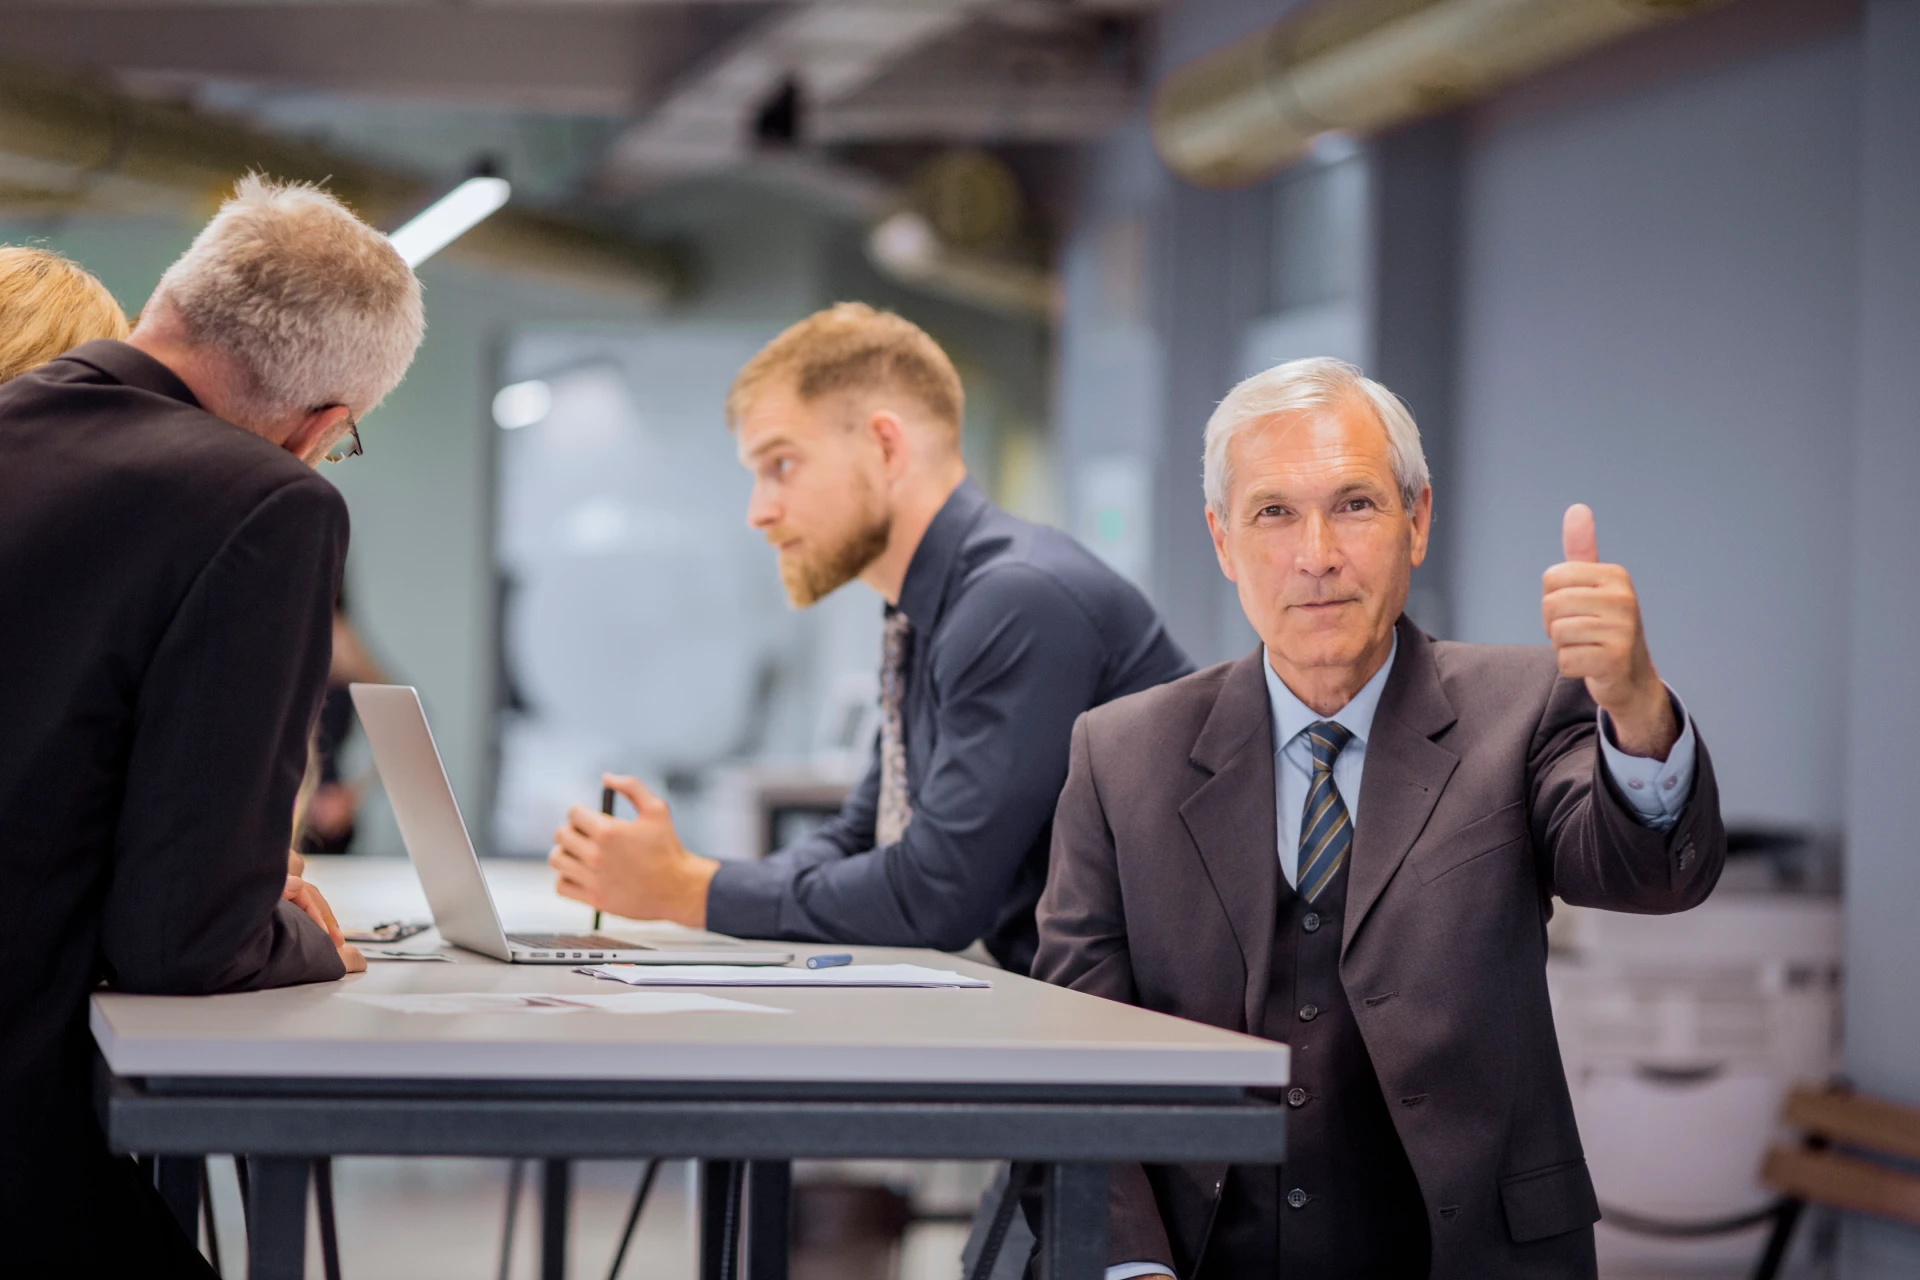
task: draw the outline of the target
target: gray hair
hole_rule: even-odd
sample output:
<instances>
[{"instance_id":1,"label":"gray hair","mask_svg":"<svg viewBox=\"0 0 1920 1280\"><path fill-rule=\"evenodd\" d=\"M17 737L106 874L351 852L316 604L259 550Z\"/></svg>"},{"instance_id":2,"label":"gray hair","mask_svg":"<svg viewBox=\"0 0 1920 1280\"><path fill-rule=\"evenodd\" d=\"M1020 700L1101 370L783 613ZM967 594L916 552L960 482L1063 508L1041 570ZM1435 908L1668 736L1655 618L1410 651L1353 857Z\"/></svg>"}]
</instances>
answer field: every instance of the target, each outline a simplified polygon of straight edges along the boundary
<instances>
[{"instance_id":1,"label":"gray hair","mask_svg":"<svg viewBox=\"0 0 1920 1280\"><path fill-rule=\"evenodd\" d=\"M158 283L153 297L184 325L186 339L227 359L243 382L232 390L239 413L254 420L241 426L272 423L337 404L364 415L400 382L421 340L425 323L419 282L385 236L363 222L334 197L312 184L276 182L250 173Z\"/></svg>"},{"instance_id":2,"label":"gray hair","mask_svg":"<svg viewBox=\"0 0 1920 1280\"><path fill-rule=\"evenodd\" d=\"M1227 456L1231 440L1247 427L1278 416L1326 409L1358 395L1370 405L1387 435L1390 462L1403 504L1410 508L1431 481L1417 426L1407 406L1391 391L1346 362L1328 357L1314 357L1285 362L1239 382L1222 400L1206 423L1203 455L1203 488L1207 505L1221 521L1228 517L1226 502L1230 479Z\"/></svg>"}]
</instances>

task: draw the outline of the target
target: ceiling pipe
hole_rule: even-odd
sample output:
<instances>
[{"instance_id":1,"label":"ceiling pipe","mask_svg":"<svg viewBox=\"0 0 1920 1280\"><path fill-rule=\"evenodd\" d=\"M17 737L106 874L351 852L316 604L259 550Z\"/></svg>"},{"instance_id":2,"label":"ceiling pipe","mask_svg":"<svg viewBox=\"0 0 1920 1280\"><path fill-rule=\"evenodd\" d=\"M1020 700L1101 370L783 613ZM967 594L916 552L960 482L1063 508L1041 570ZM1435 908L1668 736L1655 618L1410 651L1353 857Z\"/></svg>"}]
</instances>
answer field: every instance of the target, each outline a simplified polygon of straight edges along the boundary
<instances>
[{"instance_id":1,"label":"ceiling pipe","mask_svg":"<svg viewBox=\"0 0 1920 1280\"><path fill-rule=\"evenodd\" d=\"M131 98L90 77L0 62L0 211L57 214L82 210L127 213L173 212L196 220L208 216L248 171L322 184L374 226L393 227L422 208L438 191L428 182L186 106ZM446 257L469 265L658 304L682 295L689 275L682 256L672 249L564 218L507 206L446 248Z\"/></svg>"},{"instance_id":2,"label":"ceiling pipe","mask_svg":"<svg viewBox=\"0 0 1920 1280\"><path fill-rule=\"evenodd\" d=\"M1178 68L1164 80L1151 111L1154 145L1169 168L1197 186L1230 187L1257 181L1307 155L1316 136L1336 132L1364 134L1479 98L1506 82L1641 28L1709 7L1724 0L1323 0L1239 41Z\"/></svg>"}]
</instances>

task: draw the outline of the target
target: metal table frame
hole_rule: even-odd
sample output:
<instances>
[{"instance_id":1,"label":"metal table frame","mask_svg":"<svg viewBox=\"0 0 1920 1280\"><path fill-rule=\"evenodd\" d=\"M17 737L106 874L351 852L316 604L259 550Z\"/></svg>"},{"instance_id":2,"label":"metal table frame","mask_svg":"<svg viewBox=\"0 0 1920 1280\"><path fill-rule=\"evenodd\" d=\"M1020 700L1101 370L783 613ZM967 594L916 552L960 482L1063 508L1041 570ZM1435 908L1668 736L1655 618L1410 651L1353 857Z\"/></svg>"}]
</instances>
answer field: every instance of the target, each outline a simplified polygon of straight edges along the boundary
<instances>
[{"instance_id":1,"label":"metal table frame","mask_svg":"<svg viewBox=\"0 0 1920 1280\"><path fill-rule=\"evenodd\" d=\"M1010 1159L1044 1166L1043 1280L1098 1280L1106 1266L1109 1162L1279 1163L1284 1157L1284 1108L1229 1087L930 1085L900 1086L691 1082L473 1081L117 1077L99 1061L97 1107L112 1149L157 1156L161 1189L186 1187L179 1160L229 1152L247 1156L250 1280L293 1280L303 1275L311 1162L338 1155L517 1157L565 1159L695 1158L701 1160L700 1280L785 1280L791 1159ZM729 1223L726 1205L745 1206Z\"/></svg>"}]
</instances>

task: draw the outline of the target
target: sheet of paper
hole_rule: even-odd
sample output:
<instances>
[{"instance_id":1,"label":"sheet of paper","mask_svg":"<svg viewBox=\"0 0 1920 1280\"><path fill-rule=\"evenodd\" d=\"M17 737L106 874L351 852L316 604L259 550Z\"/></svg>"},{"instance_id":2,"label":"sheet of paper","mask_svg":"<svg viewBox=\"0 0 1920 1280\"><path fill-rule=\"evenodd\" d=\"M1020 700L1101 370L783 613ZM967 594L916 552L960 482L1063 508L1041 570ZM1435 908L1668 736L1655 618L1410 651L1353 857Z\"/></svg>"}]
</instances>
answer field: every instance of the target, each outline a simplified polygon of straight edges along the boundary
<instances>
[{"instance_id":1,"label":"sheet of paper","mask_svg":"<svg viewBox=\"0 0 1920 1280\"><path fill-rule=\"evenodd\" d=\"M612 994L450 993L385 995L342 991L339 997L397 1012L413 1014L453 1014L498 1013L551 1015L587 1013L636 1014L661 1014L699 1012L733 1012L783 1014L786 1010L713 996L678 992L636 992Z\"/></svg>"},{"instance_id":2,"label":"sheet of paper","mask_svg":"<svg viewBox=\"0 0 1920 1280\"><path fill-rule=\"evenodd\" d=\"M605 964L581 967L577 972L639 986L764 987L991 987L989 982L955 972L907 964L851 965L822 969L689 965L649 965Z\"/></svg>"}]
</instances>

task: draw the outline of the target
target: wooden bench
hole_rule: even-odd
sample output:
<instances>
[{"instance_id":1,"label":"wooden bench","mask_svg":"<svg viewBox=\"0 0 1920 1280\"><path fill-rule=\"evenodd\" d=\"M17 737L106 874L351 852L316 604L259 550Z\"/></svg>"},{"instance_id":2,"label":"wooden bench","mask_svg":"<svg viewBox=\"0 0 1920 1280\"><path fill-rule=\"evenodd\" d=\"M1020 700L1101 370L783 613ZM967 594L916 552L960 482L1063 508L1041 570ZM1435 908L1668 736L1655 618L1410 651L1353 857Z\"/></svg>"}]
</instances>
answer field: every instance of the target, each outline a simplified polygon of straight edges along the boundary
<instances>
[{"instance_id":1,"label":"wooden bench","mask_svg":"<svg viewBox=\"0 0 1920 1280\"><path fill-rule=\"evenodd\" d=\"M1755 1280L1775 1280L1800 1213L1806 1204L1817 1204L1849 1212L1871 1214L1920 1226L1920 1175L1877 1161L1874 1156L1920 1164L1920 1108L1862 1096L1845 1089L1803 1085L1791 1090L1783 1107L1783 1121L1806 1135L1799 1144L1777 1143L1769 1149L1762 1164L1761 1181L1784 1197L1772 1233L1755 1274Z\"/></svg>"}]
</instances>

